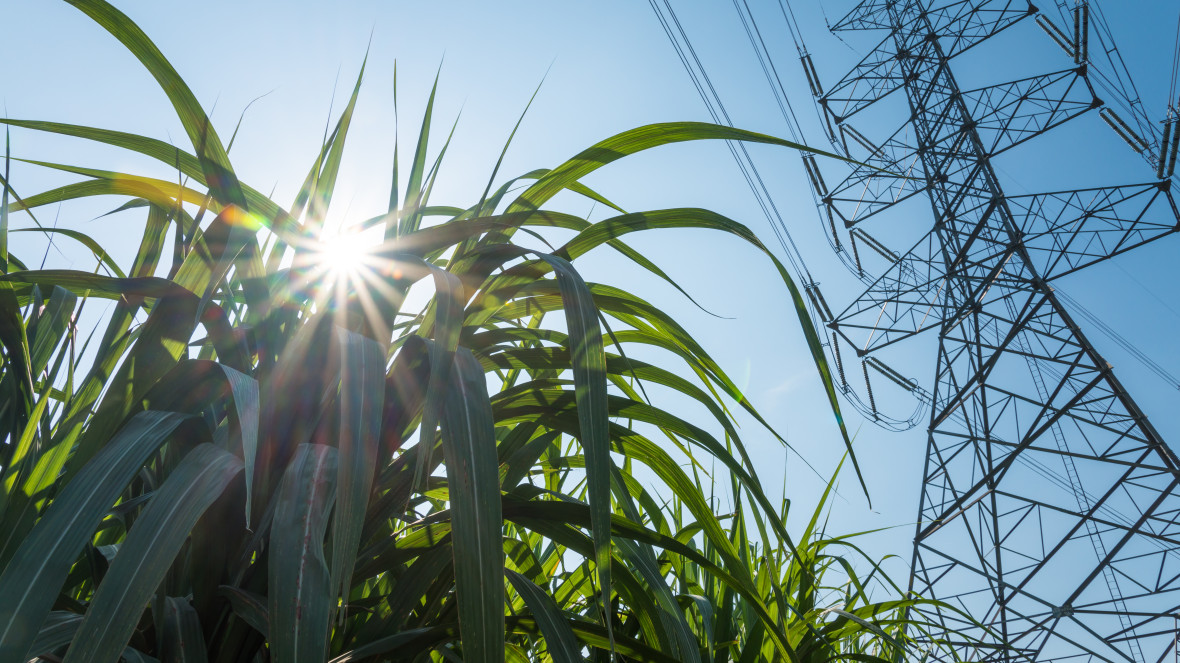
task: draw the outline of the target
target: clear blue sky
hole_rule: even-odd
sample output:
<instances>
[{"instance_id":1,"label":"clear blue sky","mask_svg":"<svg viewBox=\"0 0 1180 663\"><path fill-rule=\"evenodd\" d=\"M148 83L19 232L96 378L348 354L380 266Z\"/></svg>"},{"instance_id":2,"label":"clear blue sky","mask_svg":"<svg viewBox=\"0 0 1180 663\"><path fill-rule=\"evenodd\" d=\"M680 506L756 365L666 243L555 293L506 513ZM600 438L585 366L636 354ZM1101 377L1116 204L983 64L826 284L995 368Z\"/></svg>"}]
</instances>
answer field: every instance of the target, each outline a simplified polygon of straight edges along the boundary
<instances>
[{"instance_id":1,"label":"clear blue sky","mask_svg":"<svg viewBox=\"0 0 1180 663\"><path fill-rule=\"evenodd\" d=\"M467 206L482 189L499 150L533 90L547 77L501 172L510 175L551 166L611 133L656 121L708 119L706 113L647 2L425 2L209 0L198 5L129 0L116 3L151 35L209 109L224 138L249 100L269 92L250 109L230 157L242 179L283 203L291 199L319 146L330 106L340 111L372 35L369 64L336 201L338 218L365 218L384 208L393 141L392 78L396 59L403 144L412 143L432 78L442 63L435 124L440 133L463 111L435 199ZM833 470L842 450L800 334L770 263L739 241L713 234L688 231L637 236L631 243L646 252L723 321L701 313L671 291L599 254L580 264L589 278L627 286L681 317L775 426L824 474ZM166 99L145 71L116 41L65 2L4 0L6 31L0 95L7 116L87 124L184 141ZM666 147L599 171L587 182L629 210L699 205L747 223L773 246L771 232L723 144ZM1180 373L1174 330L1180 320L1175 260L1180 237L1157 242L1060 285L1173 373ZM848 413L875 502L871 512L846 473L834 526L843 530L906 525L877 541L876 553L896 552L908 561L925 438L921 428L897 435L882 431ZM787 133L730 2L672 1L738 126L783 136ZM1000 165L1016 181L1042 177L1063 187L1148 181L1150 171L1095 117L1054 137L1033 157ZM1170 73L1178 7L1171 0L1106 1L1103 6L1149 112L1162 118ZM840 270L822 237L797 156L786 149L755 147L751 151L834 309L857 294L840 289ZM997 71L1027 65L1045 72L1069 65L1030 20L964 61L962 78L985 81ZM872 45L871 38L843 44L824 30L824 11L834 21L851 6L847 2L793 1L821 77L830 85ZM1177 393L1095 331L1091 337L1167 439L1180 443ZM13 155L167 177L157 165L125 154L20 131L12 136ZM812 141L821 142L806 85L774 1L750 2ZM793 459L784 474L781 447L748 423L746 440L764 461L758 469L774 494L783 483L804 512L821 486L818 478ZM89 231L127 260L143 224L139 214L123 214L89 221L119 204L62 207L59 224ZM13 172L14 187L25 193L46 189L64 178L25 166ZM82 252L49 252L49 265L91 268ZM929 384L933 358L916 353L909 373ZM1117 176L1088 181L1075 166L1098 163ZM44 251L43 243L15 245L26 256ZM52 222L58 210L45 208L39 218ZM570 211L589 212L589 206L576 201ZM880 137L886 126L861 128Z\"/></svg>"}]
</instances>

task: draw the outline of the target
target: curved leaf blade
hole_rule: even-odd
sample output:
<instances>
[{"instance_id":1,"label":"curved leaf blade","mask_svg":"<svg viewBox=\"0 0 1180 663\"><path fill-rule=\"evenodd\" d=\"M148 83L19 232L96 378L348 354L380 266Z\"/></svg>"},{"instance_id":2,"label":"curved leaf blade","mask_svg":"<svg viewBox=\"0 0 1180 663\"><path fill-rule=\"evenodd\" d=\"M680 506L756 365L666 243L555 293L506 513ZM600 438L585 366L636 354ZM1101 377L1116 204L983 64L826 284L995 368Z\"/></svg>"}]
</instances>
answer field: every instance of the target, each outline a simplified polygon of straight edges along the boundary
<instances>
[{"instance_id":1,"label":"curved leaf blade","mask_svg":"<svg viewBox=\"0 0 1180 663\"><path fill-rule=\"evenodd\" d=\"M236 176L231 166L224 146L192 91L148 36L127 16L104 0L65 0L85 13L119 40L140 61L156 80L171 102L195 150L211 192L225 204L234 204L245 209L246 203Z\"/></svg>"},{"instance_id":2,"label":"curved leaf blade","mask_svg":"<svg viewBox=\"0 0 1180 663\"><path fill-rule=\"evenodd\" d=\"M189 452L167 478L129 532L97 590L75 638L75 642L86 645L72 647L65 659L65 663L101 663L116 659L126 646L140 619L142 611L163 579L196 522L242 468L242 463L236 456L210 443L203 443Z\"/></svg>"},{"instance_id":3,"label":"curved leaf blade","mask_svg":"<svg viewBox=\"0 0 1180 663\"><path fill-rule=\"evenodd\" d=\"M465 661L473 663L502 663L504 659L504 569L498 461L491 406L482 369L469 350L461 347L455 356L450 385L443 408L442 435L453 524L452 536L460 631Z\"/></svg>"},{"instance_id":4,"label":"curved leaf blade","mask_svg":"<svg viewBox=\"0 0 1180 663\"><path fill-rule=\"evenodd\" d=\"M511 570L506 570L509 581L525 601L545 638L549 653L557 663L577 663L582 660L576 636L551 596L523 575Z\"/></svg>"},{"instance_id":5,"label":"curved leaf blade","mask_svg":"<svg viewBox=\"0 0 1180 663\"><path fill-rule=\"evenodd\" d=\"M148 458L188 417L168 412L142 412L130 420L76 475L49 506L44 516L25 540L0 577L0 663L21 662L51 606L73 562L123 488Z\"/></svg>"},{"instance_id":6,"label":"curved leaf blade","mask_svg":"<svg viewBox=\"0 0 1180 663\"><path fill-rule=\"evenodd\" d=\"M586 470L596 563L603 608L610 605L611 534L610 529L610 483L611 471L609 421L607 396L606 359L598 317L599 311L585 282L569 262L557 256L538 254L554 270L560 291L568 329L581 443L586 457ZM608 635L612 633L610 619L604 620Z\"/></svg>"},{"instance_id":7,"label":"curved leaf blade","mask_svg":"<svg viewBox=\"0 0 1180 663\"><path fill-rule=\"evenodd\" d=\"M362 532L380 446L385 384L385 353L377 342L354 332L337 327L335 331L341 354L341 384L339 397L340 429L337 444L339 462L336 486L336 504L332 532L331 588L334 593L347 602Z\"/></svg>"},{"instance_id":8,"label":"curved leaf blade","mask_svg":"<svg viewBox=\"0 0 1180 663\"><path fill-rule=\"evenodd\" d=\"M329 515L334 502L337 471L337 453L335 448L316 444L300 444L286 471L277 493L277 504L271 526L269 562L269 642L275 663L322 663L327 654L331 588L323 546Z\"/></svg>"}]
</instances>

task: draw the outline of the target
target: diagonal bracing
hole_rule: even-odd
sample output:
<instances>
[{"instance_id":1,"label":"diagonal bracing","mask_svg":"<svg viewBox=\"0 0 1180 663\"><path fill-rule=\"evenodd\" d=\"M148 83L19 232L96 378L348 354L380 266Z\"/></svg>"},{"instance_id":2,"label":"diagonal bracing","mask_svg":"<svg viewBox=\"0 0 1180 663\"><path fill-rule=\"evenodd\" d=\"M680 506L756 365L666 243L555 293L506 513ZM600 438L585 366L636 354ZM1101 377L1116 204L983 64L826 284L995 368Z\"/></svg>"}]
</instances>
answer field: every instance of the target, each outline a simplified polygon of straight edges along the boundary
<instances>
[{"instance_id":1,"label":"diagonal bracing","mask_svg":"<svg viewBox=\"0 0 1180 663\"><path fill-rule=\"evenodd\" d=\"M828 321L830 345L846 393L882 421L872 386L892 383L915 394L921 390L877 360L875 353L920 333L937 335L937 368L930 403L926 458L913 560L912 591L953 606L932 616L966 636L959 653L976 660L1158 661L1174 652L1180 601L1180 464L1054 293L1051 281L1171 234L1180 218L1171 184L1175 158L1169 156L1168 137L1142 136L1142 122L1125 123L1116 110L1139 102L1100 97L1111 77L1093 67L1088 54L1089 6L1083 1L1072 10L1073 26L1060 26L1026 2L995 0L864 0L832 29L875 30L886 35L850 73L826 91L814 83L828 132L848 154L862 163L829 189L814 160L807 168L838 250L846 253L845 262L868 286L863 294ZM1025 195L1008 195L991 163L996 156L1077 118L1096 113L1133 148L1158 163L1156 180L1144 183ZM951 69L955 57L1030 17L1074 60L1068 69L967 91L960 89ZM889 233L866 229L872 218L920 194L928 199L935 219L930 232L908 251L893 251L880 239ZM909 120L887 139L876 142L855 129L862 112L894 93L905 99ZM849 375L852 360L863 365L863 389Z\"/></svg>"}]
</instances>

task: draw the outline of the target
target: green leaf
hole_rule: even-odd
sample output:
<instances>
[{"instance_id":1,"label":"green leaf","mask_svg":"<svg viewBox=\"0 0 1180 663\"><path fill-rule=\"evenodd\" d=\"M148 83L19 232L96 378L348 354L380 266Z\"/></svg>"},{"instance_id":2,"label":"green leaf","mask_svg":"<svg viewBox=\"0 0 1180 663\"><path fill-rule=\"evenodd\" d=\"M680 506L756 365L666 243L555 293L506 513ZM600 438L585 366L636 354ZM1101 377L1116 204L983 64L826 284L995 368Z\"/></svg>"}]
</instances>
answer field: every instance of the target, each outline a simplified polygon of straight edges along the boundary
<instances>
[{"instance_id":1,"label":"green leaf","mask_svg":"<svg viewBox=\"0 0 1180 663\"><path fill-rule=\"evenodd\" d=\"M162 607L163 613L163 623L160 628L159 645L160 656L163 663L207 663L208 655L199 616L187 599L172 597L165 597Z\"/></svg>"},{"instance_id":2,"label":"green leaf","mask_svg":"<svg viewBox=\"0 0 1180 663\"><path fill-rule=\"evenodd\" d=\"M442 68L440 63L426 107L415 152L413 158L406 190L405 203L401 213L397 234L401 235L418 229L410 224L421 218L416 213L422 203L423 189L423 177L425 168L426 154L435 98L437 90L438 78ZM396 179L394 185L395 189L397 185Z\"/></svg>"},{"instance_id":3,"label":"green leaf","mask_svg":"<svg viewBox=\"0 0 1180 663\"><path fill-rule=\"evenodd\" d=\"M269 549L269 640L273 660L277 663L322 663L328 652L328 633L332 603L332 589L323 547L330 512L334 501L337 470L337 450L331 447L315 444L300 444L288 466L276 495L277 504L272 522Z\"/></svg>"},{"instance_id":4,"label":"green leaf","mask_svg":"<svg viewBox=\"0 0 1180 663\"><path fill-rule=\"evenodd\" d=\"M218 592L229 601L233 613L265 637L269 635L269 617L265 602L267 597L262 597L232 586L223 585L218 588Z\"/></svg>"},{"instance_id":5,"label":"green leaf","mask_svg":"<svg viewBox=\"0 0 1180 663\"><path fill-rule=\"evenodd\" d=\"M310 229L314 232L320 231L318 225L327 211L334 191L342 159L344 147L363 79L367 57L367 53L362 64L353 90L346 107L340 117L333 133L334 137L325 159L323 167L316 180L311 211L313 223L318 224Z\"/></svg>"},{"instance_id":6,"label":"green leaf","mask_svg":"<svg viewBox=\"0 0 1180 663\"><path fill-rule=\"evenodd\" d=\"M506 570L509 581L525 601L545 638L548 651L556 663L577 663L582 660L578 643L573 631L553 599L548 593L521 574L511 570Z\"/></svg>"},{"instance_id":7,"label":"green leaf","mask_svg":"<svg viewBox=\"0 0 1180 663\"><path fill-rule=\"evenodd\" d=\"M555 271L561 294L569 336L581 443L586 457L586 469L597 572L603 607L610 604L610 484L611 469L606 370L606 361L598 319L599 313L589 289L580 275L567 261L559 257L539 254ZM605 619L608 636L612 633L611 621Z\"/></svg>"},{"instance_id":8,"label":"green leaf","mask_svg":"<svg viewBox=\"0 0 1180 663\"><path fill-rule=\"evenodd\" d=\"M78 299L76 295L62 288L54 287L51 292L49 300L44 304L43 309L34 319L35 323L29 327L29 349L31 373L39 380L44 378L44 373L55 350L67 334L74 315Z\"/></svg>"},{"instance_id":9,"label":"green leaf","mask_svg":"<svg viewBox=\"0 0 1180 663\"><path fill-rule=\"evenodd\" d=\"M395 215L399 207L398 145L397 104L397 67L395 59L393 67L393 79L392 83L394 124L393 129L394 144L393 148L391 174L391 184L387 211L389 215ZM389 240L396 235L398 228L396 218L393 223L389 223L386 227L384 237Z\"/></svg>"},{"instance_id":10,"label":"green leaf","mask_svg":"<svg viewBox=\"0 0 1180 663\"><path fill-rule=\"evenodd\" d=\"M0 277L2 281L11 284L16 292L24 296L30 295L34 285L46 290L59 287L76 294L109 299L120 299L126 295L137 297L159 298L171 294L182 294L186 291L167 279L156 277L124 278L114 278L87 272L72 270L32 270L17 272Z\"/></svg>"},{"instance_id":11,"label":"green leaf","mask_svg":"<svg viewBox=\"0 0 1180 663\"><path fill-rule=\"evenodd\" d=\"M51 654L57 649L63 647L72 641L82 621L82 615L63 611L54 611L49 613L29 650L29 659L47 654Z\"/></svg>"},{"instance_id":12,"label":"green leaf","mask_svg":"<svg viewBox=\"0 0 1180 663\"><path fill-rule=\"evenodd\" d=\"M203 185L207 185L199 160L191 154L167 142L139 135L85 126L50 122L22 120L0 118L0 123L40 131L81 138L130 150L155 159L169 167L174 168ZM272 224L272 228L285 236L296 230L295 225L284 210L264 195L248 186L241 185L250 210ZM133 205L137 206L147 202L132 201L119 209ZM215 211L221 207L217 204Z\"/></svg>"},{"instance_id":13,"label":"green leaf","mask_svg":"<svg viewBox=\"0 0 1180 663\"><path fill-rule=\"evenodd\" d=\"M454 367L443 411L442 435L453 524L452 536L454 553L455 587L464 660L473 663L495 663L504 661L504 610L502 523L496 441L490 404L482 368L467 349L461 348L455 356Z\"/></svg>"},{"instance_id":14,"label":"green leaf","mask_svg":"<svg viewBox=\"0 0 1180 663\"><path fill-rule=\"evenodd\" d=\"M9 263L8 237L9 229L9 207L11 151L10 134L6 127L5 138L5 157L3 181L0 185L1 190L0 195L0 273L6 273L10 270Z\"/></svg>"},{"instance_id":15,"label":"green leaf","mask_svg":"<svg viewBox=\"0 0 1180 663\"><path fill-rule=\"evenodd\" d=\"M341 363L341 386L338 400L340 428L337 439L338 461L335 514L332 527L331 590L347 603L354 568L378 458L385 390L385 354L378 342L337 326L335 341L340 345Z\"/></svg>"},{"instance_id":16,"label":"green leaf","mask_svg":"<svg viewBox=\"0 0 1180 663\"><path fill-rule=\"evenodd\" d=\"M112 660L124 649L139 622L142 611L163 579L196 522L242 468L242 462L237 457L211 443L203 443L187 454L163 483L129 532L92 599L75 640L85 647L72 647L65 659L66 663L101 663Z\"/></svg>"},{"instance_id":17,"label":"green leaf","mask_svg":"<svg viewBox=\"0 0 1180 663\"><path fill-rule=\"evenodd\" d=\"M23 663L25 655L77 556L119 494L152 453L169 438L186 417L174 413L144 412L137 415L110 440L60 492L0 575L0 663Z\"/></svg>"},{"instance_id":18,"label":"green leaf","mask_svg":"<svg viewBox=\"0 0 1180 663\"><path fill-rule=\"evenodd\" d=\"M454 627L449 625L410 629L388 636L332 658L328 663L350 663L367 660L377 655L396 651L399 655L415 654L428 652L436 644L454 637Z\"/></svg>"},{"instance_id":19,"label":"green leaf","mask_svg":"<svg viewBox=\"0 0 1180 663\"><path fill-rule=\"evenodd\" d=\"M61 234L76 240L88 248L100 262L104 266L120 278L127 276L118 265L94 239L87 235L75 230L64 228L22 228L9 231L14 233L19 232L37 232L45 234Z\"/></svg>"},{"instance_id":20,"label":"green leaf","mask_svg":"<svg viewBox=\"0 0 1180 663\"><path fill-rule=\"evenodd\" d=\"M463 320L463 287L458 278L444 269L431 268L436 290L435 302L434 343L430 348L430 378L428 383L419 435L419 451L414 478L415 486L423 486L430 466L437 422L442 407L446 386L449 380Z\"/></svg>"},{"instance_id":21,"label":"green leaf","mask_svg":"<svg viewBox=\"0 0 1180 663\"><path fill-rule=\"evenodd\" d=\"M52 399L46 394L40 398L29 417L19 438L11 445L12 451L8 459L8 465L0 472L3 482L0 486L0 509L6 517L10 515L9 509L16 499L27 501L39 492L38 486L42 483L41 479L30 481L40 457L39 433L46 408ZM10 544L6 543L0 550L4 550Z\"/></svg>"},{"instance_id":22,"label":"green leaf","mask_svg":"<svg viewBox=\"0 0 1180 663\"><path fill-rule=\"evenodd\" d=\"M32 367L28 339L16 292L8 283L0 284L0 343L6 352L7 372L12 377L23 402L18 405L14 403L18 410L21 420L25 420L33 406L34 398Z\"/></svg>"},{"instance_id":23,"label":"green leaf","mask_svg":"<svg viewBox=\"0 0 1180 663\"><path fill-rule=\"evenodd\" d=\"M214 196L224 204L231 204L246 208L246 202L221 141L192 91L156 46L130 18L104 0L65 0L85 13L119 40L147 68L171 102L193 146L204 172L206 182Z\"/></svg>"},{"instance_id":24,"label":"green leaf","mask_svg":"<svg viewBox=\"0 0 1180 663\"><path fill-rule=\"evenodd\" d=\"M717 139L746 141L784 146L845 161L844 157L812 148L802 144L754 132L709 123L691 122L673 122L647 125L617 134L588 148L543 176L518 197L509 207L509 212L538 208L554 195L586 175L601 167L631 154L663 145L687 141Z\"/></svg>"},{"instance_id":25,"label":"green leaf","mask_svg":"<svg viewBox=\"0 0 1180 663\"><path fill-rule=\"evenodd\" d=\"M247 529L251 524L252 503L254 492L254 469L258 452L260 411L259 390L257 381L245 374L222 364L218 364L226 378L229 385L234 405L234 420L236 424L235 430L239 438L244 465L246 494L245 515Z\"/></svg>"}]
</instances>

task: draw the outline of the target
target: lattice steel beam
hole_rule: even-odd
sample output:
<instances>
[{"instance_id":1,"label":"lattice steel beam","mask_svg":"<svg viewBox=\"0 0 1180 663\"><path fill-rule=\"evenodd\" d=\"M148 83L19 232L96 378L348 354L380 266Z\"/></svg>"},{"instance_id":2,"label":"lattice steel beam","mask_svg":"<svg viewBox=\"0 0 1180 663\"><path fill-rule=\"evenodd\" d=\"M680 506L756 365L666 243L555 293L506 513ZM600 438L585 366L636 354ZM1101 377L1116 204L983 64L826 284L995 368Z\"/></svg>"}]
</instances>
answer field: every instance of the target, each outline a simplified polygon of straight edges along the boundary
<instances>
[{"instance_id":1,"label":"lattice steel beam","mask_svg":"<svg viewBox=\"0 0 1180 663\"><path fill-rule=\"evenodd\" d=\"M951 609L932 614L940 622L973 637L960 643L961 654L976 660L1073 660L1154 663L1174 647L1180 604L1180 464L1055 295L1050 281L1176 232L1180 218L1170 181L1018 196L1007 196L991 162L997 155L1097 109L1117 132L1118 123L1095 93L1086 59L1084 13L1073 36L1045 28L1076 61L1071 69L962 92L950 67L952 59L1038 11L1028 3L998 0L864 0L832 29L886 31L871 53L820 99L830 135L867 166L855 168L829 191L814 160L807 171L827 213L836 247L852 256L847 262L870 287L830 322L831 346L846 394L879 419L869 366L905 391L921 391L875 358L874 353L922 332L937 333L938 352L913 561L912 591L954 605L984 626ZM909 251L898 254L860 224L921 193L927 194L934 217L933 229ZM873 142L849 121L895 91L905 96L909 122L883 142ZM861 360L867 394L859 394L846 374L852 356ZM1127 127L1136 150L1155 155L1156 147Z\"/></svg>"}]
</instances>

